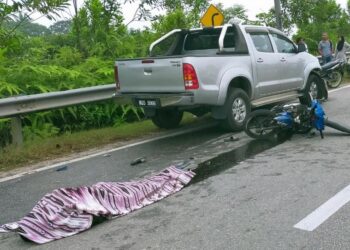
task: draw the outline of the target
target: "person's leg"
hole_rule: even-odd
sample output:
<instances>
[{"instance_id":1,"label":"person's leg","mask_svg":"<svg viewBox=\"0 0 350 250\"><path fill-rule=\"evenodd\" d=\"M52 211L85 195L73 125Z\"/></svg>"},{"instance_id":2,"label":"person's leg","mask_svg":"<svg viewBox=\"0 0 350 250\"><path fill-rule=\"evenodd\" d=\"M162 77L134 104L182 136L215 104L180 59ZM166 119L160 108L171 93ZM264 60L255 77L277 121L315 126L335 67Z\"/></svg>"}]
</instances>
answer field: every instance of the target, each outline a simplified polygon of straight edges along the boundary
<instances>
[{"instance_id":1,"label":"person's leg","mask_svg":"<svg viewBox=\"0 0 350 250\"><path fill-rule=\"evenodd\" d=\"M325 56L322 56L322 60L321 65L323 65L327 63L326 58Z\"/></svg>"},{"instance_id":2,"label":"person's leg","mask_svg":"<svg viewBox=\"0 0 350 250\"><path fill-rule=\"evenodd\" d=\"M325 59L325 63L327 63L331 62L332 58L332 56L326 56Z\"/></svg>"}]
</instances>

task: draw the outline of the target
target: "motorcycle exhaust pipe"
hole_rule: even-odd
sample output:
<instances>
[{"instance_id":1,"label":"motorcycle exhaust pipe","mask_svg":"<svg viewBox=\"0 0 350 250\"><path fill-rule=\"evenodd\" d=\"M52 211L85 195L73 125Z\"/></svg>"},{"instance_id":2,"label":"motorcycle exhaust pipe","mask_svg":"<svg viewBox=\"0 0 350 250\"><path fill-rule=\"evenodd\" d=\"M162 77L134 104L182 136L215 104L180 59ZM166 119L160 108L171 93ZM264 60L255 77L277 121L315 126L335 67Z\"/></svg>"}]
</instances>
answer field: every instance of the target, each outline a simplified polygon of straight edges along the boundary
<instances>
[{"instance_id":1,"label":"motorcycle exhaust pipe","mask_svg":"<svg viewBox=\"0 0 350 250\"><path fill-rule=\"evenodd\" d=\"M331 121L327 119L326 119L324 124L326 125L324 126L327 126L342 132L350 134L350 128L348 127L346 127L335 122Z\"/></svg>"}]
</instances>

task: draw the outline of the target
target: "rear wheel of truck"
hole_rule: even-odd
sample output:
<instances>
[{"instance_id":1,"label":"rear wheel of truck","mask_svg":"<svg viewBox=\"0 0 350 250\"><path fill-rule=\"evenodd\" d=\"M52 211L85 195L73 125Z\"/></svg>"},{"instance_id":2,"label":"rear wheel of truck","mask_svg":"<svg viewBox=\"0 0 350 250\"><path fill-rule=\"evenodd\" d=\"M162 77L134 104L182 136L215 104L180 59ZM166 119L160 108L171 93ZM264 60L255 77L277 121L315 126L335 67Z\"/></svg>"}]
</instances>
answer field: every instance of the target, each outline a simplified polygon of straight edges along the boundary
<instances>
[{"instance_id":1,"label":"rear wheel of truck","mask_svg":"<svg viewBox=\"0 0 350 250\"><path fill-rule=\"evenodd\" d=\"M246 92L241 89L237 88L232 88L229 93L225 104L226 114L226 120L222 121L222 125L226 130L234 131L243 130L245 122L247 118L251 111L251 104L248 96Z\"/></svg>"},{"instance_id":2,"label":"rear wheel of truck","mask_svg":"<svg viewBox=\"0 0 350 250\"><path fill-rule=\"evenodd\" d=\"M177 128L179 125L182 119L183 115L183 111L179 111L178 109L174 108L170 109L157 109L154 116L151 118L153 123L158 127L161 128L170 129Z\"/></svg>"}]
</instances>

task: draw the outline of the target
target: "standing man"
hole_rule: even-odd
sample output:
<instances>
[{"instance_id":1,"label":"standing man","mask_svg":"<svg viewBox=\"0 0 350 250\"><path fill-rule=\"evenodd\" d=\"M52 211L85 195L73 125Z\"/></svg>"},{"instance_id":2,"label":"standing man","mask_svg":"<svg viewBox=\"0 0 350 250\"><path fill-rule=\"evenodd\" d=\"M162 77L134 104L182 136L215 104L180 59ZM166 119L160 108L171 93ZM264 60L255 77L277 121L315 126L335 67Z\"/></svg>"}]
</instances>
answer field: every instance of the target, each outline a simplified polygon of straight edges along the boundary
<instances>
[{"instance_id":1,"label":"standing man","mask_svg":"<svg viewBox=\"0 0 350 250\"><path fill-rule=\"evenodd\" d=\"M322 39L319 43L318 48L319 52L322 57L323 64L327 63L331 61L333 56L332 55L334 51L333 50L332 42L330 41L327 33L325 31L322 35Z\"/></svg>"}]
</instances>

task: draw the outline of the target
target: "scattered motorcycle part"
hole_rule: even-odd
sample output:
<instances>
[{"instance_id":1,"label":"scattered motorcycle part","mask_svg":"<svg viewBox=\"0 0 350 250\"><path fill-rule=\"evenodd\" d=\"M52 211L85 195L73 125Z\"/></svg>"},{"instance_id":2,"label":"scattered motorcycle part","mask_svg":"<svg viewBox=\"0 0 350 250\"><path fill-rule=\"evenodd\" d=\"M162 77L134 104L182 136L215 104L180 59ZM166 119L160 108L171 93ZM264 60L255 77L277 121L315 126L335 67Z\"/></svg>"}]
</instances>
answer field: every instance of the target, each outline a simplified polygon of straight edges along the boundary
<instances>
[{"instance_id":1,"label":"scattered motorcycle part","mask_svg":"<svg viewBox=\"0 0 350 250\"><path fill-rule=\"evenodd\" d=\"M139 158L138 158L134 160L129 164L132 166L133 166L146 162L146 158L145 157L141 157Z\"/></svg>"},{"instance_id":2,"label":"scattered motorcycle part","mask_svg":"<svg viewBox=\"0 0 350 250\"><path fill-rule=\"evenodd\" d=\"M240 138L234 136L230 136L229 138L224 139L224 142L235 142L240 140Z\"/></svg>"},{"instance_id":3,"label":"scattered motorcycle part","mask_svg":"<svg viewBox=\"0 0 350 250\"><path fill-rule=\"evenodd\" d=\"M58 168L57 167L56 171L59 172L68 170L68 166L62 166Z\"/></svg>"}]
</instances>

